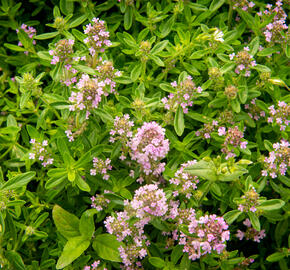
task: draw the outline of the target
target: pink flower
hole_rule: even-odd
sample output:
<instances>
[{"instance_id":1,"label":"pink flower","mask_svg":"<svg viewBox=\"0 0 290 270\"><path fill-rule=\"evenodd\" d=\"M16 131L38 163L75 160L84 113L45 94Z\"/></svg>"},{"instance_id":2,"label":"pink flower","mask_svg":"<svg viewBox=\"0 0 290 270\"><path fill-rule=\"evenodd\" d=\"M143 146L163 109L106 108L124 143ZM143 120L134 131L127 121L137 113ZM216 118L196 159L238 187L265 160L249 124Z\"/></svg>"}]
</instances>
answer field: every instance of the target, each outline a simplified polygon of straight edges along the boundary
<instances>
[{"instance_id":1,"label":"pink flower","mask_svg":"<svg viewBox=\"0 0 290 270\"><path fill-rule=\"evenodd\" d=\"M218 131L218 135L221 136L226 135L226 128L224 127L219 127Z\"/></svg>"}]
</instances>

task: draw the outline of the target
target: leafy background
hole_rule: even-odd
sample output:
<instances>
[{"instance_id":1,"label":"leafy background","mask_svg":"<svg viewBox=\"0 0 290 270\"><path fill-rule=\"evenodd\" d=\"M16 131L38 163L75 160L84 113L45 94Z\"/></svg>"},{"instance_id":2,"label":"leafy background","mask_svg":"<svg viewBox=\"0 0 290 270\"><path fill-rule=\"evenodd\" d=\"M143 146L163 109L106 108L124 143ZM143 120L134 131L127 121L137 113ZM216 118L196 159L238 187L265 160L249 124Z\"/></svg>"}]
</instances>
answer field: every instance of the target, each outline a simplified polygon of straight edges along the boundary
<instances>
[{"instance_id":1,"label":"leafy background","mask_svg":"<svg viewBox=\"0 0 290 270\"><path fill-rule=\"evenodd\" d=\"M164 239L155 238L156 242L151 248L152 257L144 259L144 269L234 269L246 257L251 256L256 259L250 268L263 269L287 269L287 257L289 253L288 221L289 215L289 181L287 174L274 179L261 176L262 164L261 158L273 150L272 144L288 137L288 127L282 132L277 125L269 125L264 117L255 122L247 115L244 105L256 97L258 109L269 113L268 107L280 101L289 102L289 44L268 44L262 32L268 22L260 20L256 11L265 8L265 3L256 1L255 11L247 12L240 9L232 10L233 2L220 0L178 1L81 1L18 1L2 0L0 8L1 45L0 60L1 74L0 159L1 163L0 184L0 264L3 269L78 269L100 258L108 269L119 269L118 241L104 230L103 219L114 211L121 211L123 199L131 199L139 184L127 179L131 166L119 160L120 149L108 140L114 117L128 112L139 128L146 121L156 121L166 128L166 136L170 141L170 151L166 159L167 164L163 177L168 181L181 164L191 159L201 160L206 157L207 164L191 170L193 174L201 177L202 183L197 189L205 195L191 203L201 210L226 216L233 236L227 246L228 256L215 258L208 256L197 262L191 262L176 249L167 251L161 243ZM65 134L69 117L68 102L70 89L59 82L62 67L51 65L49 51L59 39L76 39L75 51L83 51L83 26L96 16L106 21L112 45L102 56L113 61L114 67L122 72L122 76L116 79L118 94L103 101L100 107L93 111L85 130L70 144ZM240 173L220 176L212 180L208 178L210 166L220 166L214 158L221 154L221 142L215 137L209 140L198 138L194 133L226 111L231 111L234 122L242 129L246 126L245 139L249 142L246 150L237 152L236 168ZM256 219L256 228L260 227L266 230L267 237L259 243L238 240L234 234L241 225L246 215L237 215L236 205L233 199L242 195L249 185L254 186L260 195L270 201L276 199L268 210ZM191 75L196 85L202 87L206 94L197 98L192 109L185 115L180 108L176 112L168 113L160 100L171 92L170 83L175 80L182 81L187 75ZM227 55L241 50L247 45L258 64L250 78L236 76L233 70L235 66ZM44 169L39 163L32 163L29 157L31 138L48 139L50 151L54 159L54 165ZM94 177L88 174L95 156L111 158L113 167L111 174L112 180L106 183L99 174ZM218 82L209 75L210 68L219 68L224 82L239 85L239 92L237 98L230 101L223 93L223 88L218 88ZM90 208L90 197L106 189L112 191L111 202L107 210L98 213ZM15 33L22 23L37 28L36 45L22 32ZM213 33L217 28L224 32L224 42L209 46ZM88 73L93 72L87 65L78 66L78 72ZM161 228L150 224L147 233L154 235ZM33 80L24 79L27 73L32 74ZM252 161L245 164L239 164L238 159ZM25 47L17 46L19 39ZM285 3L284 7L286 14L289 9ZM260 45L266 48L259 52ZM32 85L36 92L29 91Z\"/></svg>"}]
</instances>

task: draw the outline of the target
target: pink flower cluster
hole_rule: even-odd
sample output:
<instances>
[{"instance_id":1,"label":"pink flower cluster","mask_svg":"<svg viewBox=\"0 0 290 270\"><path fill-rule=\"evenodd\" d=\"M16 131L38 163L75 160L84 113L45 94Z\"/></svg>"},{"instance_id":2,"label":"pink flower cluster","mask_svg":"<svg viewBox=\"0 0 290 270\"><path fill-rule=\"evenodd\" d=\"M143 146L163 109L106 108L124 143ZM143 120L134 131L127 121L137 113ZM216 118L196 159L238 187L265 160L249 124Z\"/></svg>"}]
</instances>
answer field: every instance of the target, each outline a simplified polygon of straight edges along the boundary
<instances>
[{"instance_id":1,"label":"pink flower cluster","mask_svg":"<svg viewBox=\"0 0 290 270\"><path fill-rule=\"evenodd\" d=\"M265 21L270 15L275 14L273 21L266 25L266 26L263 33L267 42L278 43L282 43L287 42L287 33L285 36L283 32L288 29L288 27L286 23L287 15L283 9L282 6L283 5L282 0L280 0L275 2L275 7L272 6L274 5L268 4L266 6L266 10L262 12L260 12L256 13L260 16L266 15Z\"/></svg>"},{"instance_id":2,"label":"pink flower cluster","mask_svg":"<svg viewBox=\"0 0 290 270\"><path fill-rule=\"evenodd\" d=\"M108 170L112 170L112 166L110 165L111 161L108 157L105 161L96 157L94 157L93 160L93 167L95 168L90 170L90 175L96 176L95 175L98 173L102 175L104 180L108 180L109 178Z\"/></svg>"},{"instance_id":3,"label":"pink flower cluster","mask_svg":"<svg viewBox=\"0 0 290 270\"><path fill-rule=\"evenodd\" d=\"M233 151L233 148L238 147L240 147L242 149L246 149L248 141L242 141L242 139L244 136L243 132L239 130L238 126L234 126L236 127L230 127L226 132L226 128L224 127L219 127L218 131L218 135L221 136L225 136L225 140L223 144L223 149L222 147L221 151L226 154L226 159L231 158L229 157L234 157L236 156Z\"/></svg>"},{"instance_id":4,"label":"pink flower cluster","mask_svg":"<svg viewBox=\"0 0 290 270\"><path fill-rule=\"evenodd\" d=\"M279 101L278 104L278 108L275 109L275 106L273 105L268 108L269 109L270 117L267 118L268 123L275 123L280 126L280 130L282 131L286 129L290 122L289 118L290 114L290 106L286 103L282 101Z\"/></svg>"},{"instance_id":5,"label":"pink flower cluster","mask_svg":"<svg viewBox=\"0 0 290 270\"><path fill-rule=\"evenodd\" d=\"M92 201L91 207L96 209L97 211L101 211L105 209L106 207L107 209L107 207L110 202L111 201L107 199L103 196L105 195L97 194L96 195L91 197L91 203Z\"/></svg>"},{"instance_id":6,"label":"pink flower cluster","mask_svg":"<svg viewBox=\"0 0 290 270\"><path fill-rule=\"evenodd\" d=\"M218 126L218 121L214 120L213 121L209 123L205 123L203 128L202 129L195 132L195 135L199 137L200 136L201 136L206 139L212 138L211 137L211 133L215 131L216 131L216 130Z\"/></svg>"},{"instance_id":7,"label":"pink flower cluster","mask_svg":"<svg viewBox=\"0 0 290 270\"><path fill-rule=\"evenodd\" d=\"M115 69L112 62L110 61L105 60L103 61L102 62L102 58L100 58L101 63L96 67L96 69L99 73L98 75L98 79L104 82L105 86L107 86L109 87L108 92L113 93L115 92L116 83L114 82L114 78L117 77L121 76L121 72Z\"/></svg>"},{"instance_id":8,"label":"pink flower cluster","mask_svg":"<svg viewBox=\"0 0 290 270\"><path fill-rule=\"evenodd\" d=\"M23 29L26 34L27 34L30 39L33 39L36 34L36 29L33 27L29 26L29 28L26 24L22 24L21 27L22 31ZM23 45L19 40L18 45L18 46L23 47ZM32 40L33 45L37 44L35 40ZM27 51L23 52L27 55L28 53ZM17 34L19 31L19 29L16 29Z\"/></svg>"},{"instance_id":9,"label":"pink flower cluster","mask_svg":"<svg viewBox=\"0 0 290 270\"><path fill-rule=\"evenodd\" d=\"M82 269L85 270L95 270L102 269L97 267L100 265L99 264L101 263L99 259L98 261L96 261L89 266L86 266ZM104 270L107 270L107 268L102 268Z\"/></svg>"},{"instance_id":10,"label":"pink flower cluster","mask_svg":"<svg viewBox=\"0 0 290 270\"><path fill-rule=\"evenodd\" d=\"M233 0L232 2L234 3L233 8L233 9L240 8L245 11L246 11L250 8L253 8L255 5L255 3L251 1L250 2L246 0Z\"/></svg>"},{"instance_id":11,"label":"pink flower cluster","mask_svg":"<svg viewBox=\"0 0 290 270\"><path fill-rule=\"evenodd\" d=\"M87 36L84 40L84 44L85 42L89 47L90 54L93 56L97 53L100 52L104 52L104 48L112 45L111 41L109 39L109 33L106 29L105 23L104 21L99 19L100 18L93 18L92 21L93 24L89 23L91 24L86 25L84 32Z\"/></svg>"},{"instance_id":12,"label":"pink flower cluster","mask_svg":"<svg viewBox=\"0 0 290 270\"><path fill-rule=\"evenodd\" d=\"M184 171L184 167L185 168L196 163L196 160L191 161L188 161L188 162L181 165L180 169L178 169L174 176L176 176L168 181L174 185L174 189L173 194L174 197L178 196L179 194L183 194L189 199L197 188L197 184L199 183L199 179L197 177L190 174Z\"/></svg>"},{"instance_id":13,"label":"pink flower cluster","mask_svg":"<svg viewBox=\"0 0 290 270\"><path fill-rule=\"evenodd\" d=\"M167 200L164 191L160 189L158 189L158 186L154 184L149 184L151 185L146 185L141 187L137 190L135 191L135 195L133 199L130 204L132 208L136 213L135 216L141 219L144 219L148 217L150 218L153 216L159 217L165 215L168 209Z\"/></svg>"},{"instance_id":14,"label":"pink flower cluster","mask_svg":"<svg viewBox=\"0 0 290 270\"><path fill-rule=\"evenodd\" d=\"M71 62L72 58L73 50L74 40L67 40L63 39L65 40L61 40L56 43L55 44L55 49L53 50L49 50L49 54L53 56L52 62L50 63L55 65L59 62L67 63Z\"/></svg>"},{"instance_id":15,"label":"pink flower cluster","mask_svg":"<svg viewBox=\"0 0 290 270\"><path fill-rule=\"evenodd\" d=\"M256 100L258 100L255 98L251 100L250 104L245 104L244 106L247 111L248 109L248 115L253 119L257 121L261 118L259 117L265 117L265 112L259 108L256 104Z\"/></svg>"},{"instance_id":16,"label":"pink flower cluster","mask_svg":"<svg viewBox=\"0 0 290 270\"><path fill-rule=\"evenodd\" d=\"M228 229L228 225L222 217L218 217L215 215L205 215L198 219L194 216L190 221L188 226L188 230L191 236L189 236L181 232L179 238L179 244L184 245L183 253L184 252L188 253L190 259L194 261L204 255L215 251L219 254L226 248L225 242L230 238L230 233Z\"/></svg>"},{"instance_id":17,"label":"pink flower cluster","mask_svg":"<svg viewBox=\"0 0 290 270\"><path fill-rule=\"evenodd\" d=\"M105 90L105 83L97 78L90 78L90 76L86 74L83 74L81 78L77 84L77 88L81 91L77 92L72 91L69 100L72 104L69 109L72 111L81 110L79 111L86 110L86 119L88 119L91 110L98 107L98 106L101 101L103 95L108 97L108 93Z\"/></svg>"},{"instance_id":18,"label":"pink flower cluster","mask_svg":"<svg viewBox=\"0 0 290 270\"><path fill-rule=\"evenodd\" d=\"M133 200L124 202L125 208L123 212L119 212L112 216L107 217L104 223L108 232L115 235L119 241L123 241L124 245L120 246L119 252L126 269L135 269L142 266L139 260L144 258L147 254L147 247L150 243L145 234L144 227L152 221L157 219L169 222L172 222L172 231L163 232L161 233L166 236L172 235L172 238L168 237L167 241L168 245L173 246L175 241L184 246L183 251L189 254L189 259L194 260L205 254L215 252L220 253L225 247L225 243L229 238L228 226L222 217L218 217L215 215L209 215L201 216L197 220L194 209L179 209L180 201L167 200L164 191L154 184L150 184L139 188L135 192ZM185 226L190 235L187 235L180 231L180 225Z\"/></svg>"},{"instance_id":19,"label":"pink flower cluster","mask_svg":"<svg viewBox=\"0 0 290 270\"><path fill-rule=\"evenodd\" d=\"M239 199L239 203L238 210L242 212L253 212L253 213L257 211L256 206L260 205L259 204L258 199L259 201L259 195L256 191L254 187L251 186L251 188Z\"/></svg>"},{"instance_id":20,"label":"pink flower cluster","mask_svg":"<svg viewBox=\"0 0 290 270\"><path fill-rule=\"evenodd\" d=\"M165 158L169 150L169 143L168 139L165 139L165 129L161 127L155 122L145 122L141 128L138 128L137 133L130 141L131 156L132 160L135 160L141 165L142 169L146 175L152 174L156 176L160 175L164 171L165 163L160 163L161 159Z\"/></svg>"},{"instance_id":21,"label":"pink flower cluster","mask_svg":"<svg viewBox=\"0 0 290 270\"><path fill-rule=\"evenodd\" d=\"M51 159L51 154L49 153L45 147L48 146L48 142L47 140L43 140L41 143L37 141L35 140L37 139L31 139L30 142L32 145L32 152L29 153L29 159L42 161L41 162L42 166L45 167L52 164L54 159L52 157Z\"/></svg>"},{"instance_id":22,"label":"pink flower cluster","mask_svg":"<svg viewBox=\"0 0 290 270\"><path fill-rule=\"evenodd\" d=\"M273 151L269 153L269 157L265 157L264 160L263 164L264 166L264 170L262 170L262 176L267 176L269 175L272 179L276 178L278 174L285 175L286 175L287 170L290 165L290 150L289 146L290 146L289 142L285 140L281 140L280 144L279 142L273 144L274 151Z\"/></svg>"},{"instance_id":23,"label":"pink flower cluster","mask_svg":"<svg viewBox=\"0 0 290 270\"><path fill-rule=\"evenodd\" d=\"M115 117L114 124L114 128L110 130L110 134L111 136L109 141L113 143L116 141L120 141L122 144L122 152L120 158L122 160L126 159L126 155L128 151L129 147L129 140L132 138L133 134L131 130L134 125L134 121L129 121L130 117L127 113L122 117Z\"/></svg>"},{"instance_id":24,"label":"pink flower cluster","mask_svg":"<svg viewBox=\"0 0 290 270\"><path fill-rule=\"evenodd\" d=\"M235 52L229 55L230 60L234 60L237 65L235 72L238 74L242 73L245 77L249 77L251 74L251 73L250 69L255 66L256 66L256 62L253 57L253 56L248 53L250 49L248 48L250 47L244 47L242 51L238 52L236 56Z\"/></svg>"},{"instance_id":25,"label":"pink flower cluster","mask_svg":"<svg viewBox=\"0 0 290 270\"><path fill-rule=\"evenodd\" d=\"M265 231L266 230L261 230L260 232L254 229L251 225L252 225L249 219L247 218L243 223L247 228L246 232L240 231L242 230L237 230L237 232L236 237L240 239L238 240L242 240L245 236L246 240L252 240L259 243L261 239L262 239L266 236Z\"/></svg>"},{"instance_id":26,"label":"pink flower cluster","mask_svg":"<svg viewBox=\"0 0 290 270\"><path fill-rule=\"evenodd\" d=\"M164 217L168 210L168 206L164 191L156 185L150 184L152 185L146 185L135 191L135 195L131 202L124 201L125 211L116 213L116 217L112 216L107 217L104 223L108 233L113 234L117 236L118 241L123 241L126 243L126 247L120 246L119 249L123 264L126 266L126 269L135 269L134 265L138 267L142 264L137 260L144 258L147 254L146 248L150 243L147 239L147 237L144 233L144 226L148 224L154 217Z\"/></svg>"},{"instance_id":27,"label":"pink flower cluster","mask_svg":"<svg viewBox=\"0 0 290 270\"><path fill-rule=\"evenodd\" d=\"M188 76L184 81L178 84L177 84L176 80L170 84L176 89L176 93L171 93L166 97L162 98L161 102L162 101L164 105L165 109L175 112L176 111L179 104L183 108L183 112L186 113L188 112L188 107L192 107L193 106L193 102L192 100L197 97L202 92L202 88L200 86L196 87L194 82L192 81L192 77Z\"/></svg>"}]
</instances>

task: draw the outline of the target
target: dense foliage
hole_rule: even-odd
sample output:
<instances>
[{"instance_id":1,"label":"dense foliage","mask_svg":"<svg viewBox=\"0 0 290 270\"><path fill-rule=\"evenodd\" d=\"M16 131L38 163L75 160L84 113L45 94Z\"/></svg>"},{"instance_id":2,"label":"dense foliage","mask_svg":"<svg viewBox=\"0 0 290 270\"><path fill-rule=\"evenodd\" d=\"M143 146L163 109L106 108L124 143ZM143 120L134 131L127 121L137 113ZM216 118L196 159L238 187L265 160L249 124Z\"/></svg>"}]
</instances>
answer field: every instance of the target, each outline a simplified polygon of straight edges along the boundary
<instances>
[{"instance_id":1,"label":"dense foliage","mask_svg":"<svg viewBox=\"0 0 290 270\"><path fill-rule=\"evenodd\" d=\"M21 270L54 269L237 269L289 269L287 258L290 253L289 220L289 167L290 163L289 132L289 64L290 50L287 20L289 1L207 0L120 0L97 1L85 0L35 0L23 1L1 0L0 11L1 44L0 63L1 72L0 83L0 268Z\"/></svg>"}]
</instances>

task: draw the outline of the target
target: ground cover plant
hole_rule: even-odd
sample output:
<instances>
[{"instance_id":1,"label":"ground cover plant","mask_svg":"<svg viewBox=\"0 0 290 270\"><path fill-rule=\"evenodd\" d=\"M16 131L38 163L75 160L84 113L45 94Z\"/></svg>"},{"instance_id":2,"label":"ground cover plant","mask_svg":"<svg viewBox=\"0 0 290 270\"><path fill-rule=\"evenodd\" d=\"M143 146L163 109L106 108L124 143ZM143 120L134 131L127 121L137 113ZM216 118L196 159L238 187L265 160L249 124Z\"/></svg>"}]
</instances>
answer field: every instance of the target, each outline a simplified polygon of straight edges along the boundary
<instances>
[{"instance_id":1,"label":"ground cover plant","mask_svg":"<svg viewBox=\"0 0 290 270\"><path fill-rule=\"evenodd\" d=\"M0 50L1 86L0 144L0 268L21 270L54 269L221 269L289 269L290 238L289 233L289 168L290 162L289 137L289 63L290 51L287 21L290 1L206 0L140 0L102 1L80 0L37 0L23 1L1 0L0 9L1 46Z\"/></svg>"}]
</instances>

